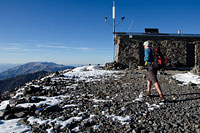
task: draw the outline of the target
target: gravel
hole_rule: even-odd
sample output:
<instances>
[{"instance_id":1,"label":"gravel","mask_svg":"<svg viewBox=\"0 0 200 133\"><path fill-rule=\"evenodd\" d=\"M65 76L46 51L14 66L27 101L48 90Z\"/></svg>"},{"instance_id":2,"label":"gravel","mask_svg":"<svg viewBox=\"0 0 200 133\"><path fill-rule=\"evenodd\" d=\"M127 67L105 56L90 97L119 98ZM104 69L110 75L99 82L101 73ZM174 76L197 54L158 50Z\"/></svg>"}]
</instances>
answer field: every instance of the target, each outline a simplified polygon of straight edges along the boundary
<instances>
[{"instance_id":1,"label":"gravel","mask_svg":"<svg viewBox=\"0 0 200 133\"><path fill-rule=\"evenodd\" d=\"M130 132L135 133L139 132L143 133L152 132L159 132L163 133L172 132L200 132L200 89L196 86L192 84L190 85L182 85L172 78L173 71L165 71L165 73L158 75L159 82L164 95L167 101L160 103L159 100L159 96L156 90L152 88L150 97L145 97L147 82L146 84L145 70L135 70L131 71L125 70L114 76L104 76L100 77L100 80L91 82L80 81L76 81L73 79L65 79L62 72L53 77L58 80L51 80L49 79L33 81L31 86L26 86L22 98L18 97L16 98L19 100L11 101L16 104L11 109L15 108L19 103L23 103L28 99L34 104L34 99L30 100L31 97L35 97L35 101L37 103L42 101L38 96L44 96L53 97L62 95L67 96L62 101L57 104L52 106L44 105L29 107L29 114L26 112L15 112L19 118L19 116L23 116L22 120L18 123L26 124L32 127L31 132L44 132L48 131L61 132L121 132L129 133ZM45 123L37 123L32 124L28 121L30 117L38 118ZM4 94L1 99L2 101L9 98L8 94ZM6 117L5 119L13 118L12 111ZM50 86L50 89L46 90L41 89L45 86ZM34 82L37 83L37 87L34 87ZM66 87L74 84L78 84L71 87Z\"/></svg>"}]
</instances>

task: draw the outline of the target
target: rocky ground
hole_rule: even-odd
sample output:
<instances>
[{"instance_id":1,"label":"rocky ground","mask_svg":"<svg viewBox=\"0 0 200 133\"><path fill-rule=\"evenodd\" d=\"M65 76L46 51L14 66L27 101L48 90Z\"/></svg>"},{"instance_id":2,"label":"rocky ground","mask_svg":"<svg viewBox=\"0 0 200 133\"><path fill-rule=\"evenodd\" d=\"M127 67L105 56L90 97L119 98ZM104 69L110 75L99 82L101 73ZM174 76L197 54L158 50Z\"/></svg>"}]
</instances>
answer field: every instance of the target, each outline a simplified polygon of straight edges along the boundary
<instances>
[{"instance_id":1,"label":"rocky ground","mask_svg":"<svg viewBox=\"0 0 200 133\"><path fill-rule=\"evenodd\" d=\"M67 78L64 71L52 75L39 80L36 80L22 87L15 92L3 95L0 102L10 98L9 104L5 104L6 108L0 111L0 117L5 120L20 118L18 122L20 124L30 125L30 132L122 132L131 133L142 132L140 133L157 132L165 133L172 132L195 132L200 133L200 89L198 85L191 83L187 85L182 84L172 78L173 73L178 73L173 71L166 71L158 75L159 81L166 100L165 102L159 102L159 96L155 89L152 88L150 97L146 97L146 81L145 76L146 70L138 70L130 71L126 70L115 74L99 76L94 80L77 80L76 77L71 78ZM91 79L95 77L87 77Z\"/></svg>"}]
</instances>

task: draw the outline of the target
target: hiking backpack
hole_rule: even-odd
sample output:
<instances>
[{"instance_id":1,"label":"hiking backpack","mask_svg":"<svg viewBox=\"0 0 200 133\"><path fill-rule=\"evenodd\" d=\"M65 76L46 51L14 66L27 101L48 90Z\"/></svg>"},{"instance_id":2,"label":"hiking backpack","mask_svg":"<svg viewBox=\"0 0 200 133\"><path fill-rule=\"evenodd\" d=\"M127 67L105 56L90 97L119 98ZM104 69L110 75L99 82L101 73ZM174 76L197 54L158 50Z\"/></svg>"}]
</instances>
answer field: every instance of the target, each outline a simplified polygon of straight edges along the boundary
<instances>
[{"instance_id":1,"label":"hiking backpack","mask_svg":"<svg viewBox=\"0 0 200 133\"><path fill-rule=\"evenodd\" d=\"M165 63L163 62L165 62L164 59L164 58L160 50L160 47L156 46L154 46L150 49L152 49L153 63L154 68L159 69L163 68Z\"/></svg>"}]
</instances>

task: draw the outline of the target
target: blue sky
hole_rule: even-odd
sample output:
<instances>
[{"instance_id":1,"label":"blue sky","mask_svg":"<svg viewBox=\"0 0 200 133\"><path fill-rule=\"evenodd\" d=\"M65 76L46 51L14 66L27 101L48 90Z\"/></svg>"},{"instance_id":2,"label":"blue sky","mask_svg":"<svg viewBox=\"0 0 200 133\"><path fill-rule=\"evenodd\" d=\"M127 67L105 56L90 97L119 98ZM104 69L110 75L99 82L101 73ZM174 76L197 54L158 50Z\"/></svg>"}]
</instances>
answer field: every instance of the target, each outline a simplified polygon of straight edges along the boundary
<instances>
[{"instance_id":1,"label":"blue sky","mask_svg":"<svg viewBox=\"0 0 200 133\"><path fill-rule=\"evenodd\" d=\"M104 22L104 17L107 16L112 23L112 0L0 0L0 63L10 63L19 64L34 61L49 61L61 64L103 64L107 62L111 62L113 59L112 27ZM116 31L127 32L130 24L133 22L133 24L129 30L131 32L144 32L144 28L159 28L160 33L176 33L179 28L182 33L200 34L200 28L199 24L200 20L199 13L200 15L200 1L196 0L116 0L116 20L119 21L122 16L126 17L125 21L116 28Z\"/></svg>"}]
</instances>

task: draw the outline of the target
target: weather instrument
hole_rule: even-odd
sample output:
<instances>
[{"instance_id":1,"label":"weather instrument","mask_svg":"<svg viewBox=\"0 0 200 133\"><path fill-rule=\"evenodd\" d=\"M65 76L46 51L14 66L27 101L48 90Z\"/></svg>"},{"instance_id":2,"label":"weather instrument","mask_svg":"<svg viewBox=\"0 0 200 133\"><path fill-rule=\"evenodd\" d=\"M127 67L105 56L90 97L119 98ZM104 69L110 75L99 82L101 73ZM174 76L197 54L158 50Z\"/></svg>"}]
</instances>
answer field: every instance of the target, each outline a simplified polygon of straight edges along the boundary
<instances>
[{"instance_id":1,"label":"weather instrument","mask_svg":"<svg viewBox=\"0 0 200 133\"><path fill-rule=\"evenodd\" d=\"M112 14L113 24L112 24L108 21L108 17L104 17L105 22L110 25L113 26L113 46L114 44L113 48L114 46L113 51L113 61L115 61L115 37L116 39L115 30L116 26L117 26L123 22L125 18L126 17L121 17L121 21L116 24L115 20L116 22L116 11L115 4L115 0L113 0Z\"/></svg>"}]
</instances>

